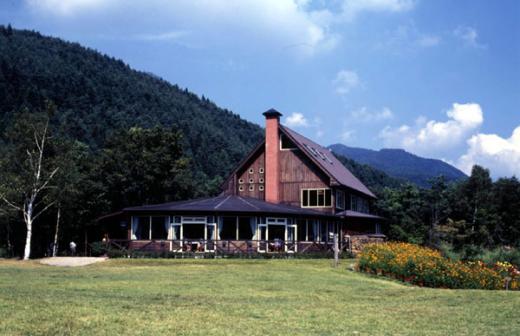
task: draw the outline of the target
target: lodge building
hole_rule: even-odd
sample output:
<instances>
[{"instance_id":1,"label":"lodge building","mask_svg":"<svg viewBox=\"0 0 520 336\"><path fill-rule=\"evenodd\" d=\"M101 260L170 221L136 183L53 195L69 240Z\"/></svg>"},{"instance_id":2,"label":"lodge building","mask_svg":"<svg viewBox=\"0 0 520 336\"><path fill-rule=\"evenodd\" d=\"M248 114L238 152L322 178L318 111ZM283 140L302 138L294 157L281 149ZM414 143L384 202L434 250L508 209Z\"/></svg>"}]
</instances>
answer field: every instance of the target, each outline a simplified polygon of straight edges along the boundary
<instances>
[{"instance_id":1,"label":"lodge building","mask_svg":"<svg viewBox=\"0 0 520 336\"><path fill-rule=\"evenodd\" d=\"M338 233L341 249L358 250L363 243L370 241L379 241L385 238L381 230L384 219L370 212L376 196L339 161L330 151L285 126L280 124L281 112L271 109L263 113L265 117L265 138L236 166L222 186L222 193L215 197L125 208L120 212L101 218L103 223L117 223L122 234L112 230L107 237L111 243L122 248L135 250L222 254L250 253L304 253L326 251L332 249L332 236Z\"/></svg>"}]
</instances>

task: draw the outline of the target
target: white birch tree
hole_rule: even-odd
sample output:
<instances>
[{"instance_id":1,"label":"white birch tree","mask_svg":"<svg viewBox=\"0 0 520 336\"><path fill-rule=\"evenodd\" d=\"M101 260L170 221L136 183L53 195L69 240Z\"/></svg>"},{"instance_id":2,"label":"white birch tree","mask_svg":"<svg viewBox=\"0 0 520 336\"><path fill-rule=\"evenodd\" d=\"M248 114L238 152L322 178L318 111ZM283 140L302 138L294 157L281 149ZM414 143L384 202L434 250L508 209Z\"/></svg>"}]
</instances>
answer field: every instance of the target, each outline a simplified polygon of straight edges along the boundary
<instances>
[{"instance_id":1,"label":"white birch tree","mask_svg":"<svg viewBox=\"0 0 520 336\"><path fill-rule=\"evenodd\" d=\"M14 135L11 141L11 151L8 159L3 161L5 165L0 172L0 200L9 207L21 213L26 227L26 235L23 259L28 260L31 254L31 241L35 220L56 203L46 198L46 191L52 187L51 183L58 170L47 157L46 149L50 140L49 131L49 117L39 118L29 114L25 114L20 119L15 128Z\"/></svg>"}]
</instances>

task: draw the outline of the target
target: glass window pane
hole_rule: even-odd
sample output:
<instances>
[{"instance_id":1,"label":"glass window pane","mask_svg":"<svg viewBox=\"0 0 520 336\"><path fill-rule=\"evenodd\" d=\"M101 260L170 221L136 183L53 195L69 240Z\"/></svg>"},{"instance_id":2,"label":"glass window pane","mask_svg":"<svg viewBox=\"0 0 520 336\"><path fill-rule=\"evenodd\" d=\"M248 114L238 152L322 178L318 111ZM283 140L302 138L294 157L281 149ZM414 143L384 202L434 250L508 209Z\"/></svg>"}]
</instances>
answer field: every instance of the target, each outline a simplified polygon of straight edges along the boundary
<instances>
[{"instance_id":1,"label":"glass window pane","mask_svg":"<svg viewBox=\"0 0 520 336\"><path fill-rule=\"evenodd\" d=\"M166 222L166 218L164 217L152 217L152 239L167 239L168 235L167 229L165 224Z\"/></svg>"},{"instance_id":2,"label":"glass window pane","mask_svg":"<svg viewBox=\"0 0 520 336\"><path fill-rule=\"evenodd\" d=\"M316 224L317 224L315 220L309 220L308 223L308 239L309 241L313 241L315 240L317 236L317 232L318 228Z\"/></svg>"},{"instance_id":3,"label":"glass window pane","mask_svg":"<svg viewBox=\"0 0 520 336\"><path fill-rule=\"evenodd\" d=\"M318 206L318 197L317 190L309 190L309 206Z\"/></svg>"},{"instance_id":4,"label":"glass window pane","mask_svg":"<svg viewBox=\"0 0 520 336\"><path fill-rule=\"evenodd\" d=\"M328 232L327 229L327 223L328 222L324 221L320 223L320 240L323 241L327 241Z\"/></svg>"},{"instance_id":5,"label":"glass window pane","mask_svg":"<svg viewBox=\"0 0 520 336\"><path fill-rule=\"evenodd\" d=\"M305 241L306 239L306 235L307 231L306 226L306 220L300 219L299 218L296 222L297 226L297 232L298 240L301 241Z\"/></svg>"},{"instance_id":6,"label":"glass window pane","mask_svg":"<svg viewBox=\"0 0 520 336\"><path fill-rule=\"evenodd\" d=\"M317 202L318 206L324 206L325 203L324 198L324 191L322 190L317 190L318 199Z\"/></svg>"},{"instance_id":7,"label":"glass window pane","mask_svg":"<svg viewBox=\"0 0 520 336\"><path fill-rule=\"evenodd\" d=\"M326 189L325 192L325 203L324 205L328 207L332 206L331 205L331 191L330 189Z\"/></svg>"},{"instance_id":8,"label":"glass window pane","mask_svg":"<svg viewBox=\"0 0 520 336\"><path fill-rule=\"evenodd\" d=\"M236 238L236 217L223 217L223 221L221 230L220 235L221 239L235 240Z\"/></svg>"},{"instance_id":9,"label":"glass window pane","mask_svg":"<svg viewBox=\"0 0 520 336\"><path fill-rule=\"evenodd\" d=\"M150 238L150 234L149 236L150 230L150 217L146 216L147 217L138 217L138 227L136 231L136 239L141 240L149 240Z\"/></svg>"},{"instance_id":10,"label":"glass window pane","mask_svg":"<svg viewBox=\"0 0 520 336\"><path fill-rule=\"evenodd\" d=\"M249 217L240 217L239 220L239 239L244 240L249 240L253 238L253 232L251 226L251 218Z\"/></svg>"}]
</instances>

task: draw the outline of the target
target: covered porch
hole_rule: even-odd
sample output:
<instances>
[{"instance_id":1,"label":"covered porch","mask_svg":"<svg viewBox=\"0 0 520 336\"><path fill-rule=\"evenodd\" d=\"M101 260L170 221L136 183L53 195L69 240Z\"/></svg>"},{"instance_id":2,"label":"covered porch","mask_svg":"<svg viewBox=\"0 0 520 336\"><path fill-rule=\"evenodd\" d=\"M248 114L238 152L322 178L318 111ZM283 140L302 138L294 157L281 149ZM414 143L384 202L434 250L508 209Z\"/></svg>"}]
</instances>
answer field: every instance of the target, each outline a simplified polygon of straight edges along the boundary
<instances>
[{"instance_id":1,"label":"covered porch","mask_svg":"<svg viewBox=\"0 0 520 336\"><path fill-rule=\"evenodd\" d=\"M147 215L131 216L130 239L109 239L110 242L131 250L152 251L165 251L177 253L183 253L187 252L196 253L231 254L274 253L299 253L327 251L332 248L332 238L334 234L340 234L342 227L341 222L334 218L329 219L281 217L250 216L242 214L227 214L220 216L181 215Z\"/></svg>"}]
</instances>

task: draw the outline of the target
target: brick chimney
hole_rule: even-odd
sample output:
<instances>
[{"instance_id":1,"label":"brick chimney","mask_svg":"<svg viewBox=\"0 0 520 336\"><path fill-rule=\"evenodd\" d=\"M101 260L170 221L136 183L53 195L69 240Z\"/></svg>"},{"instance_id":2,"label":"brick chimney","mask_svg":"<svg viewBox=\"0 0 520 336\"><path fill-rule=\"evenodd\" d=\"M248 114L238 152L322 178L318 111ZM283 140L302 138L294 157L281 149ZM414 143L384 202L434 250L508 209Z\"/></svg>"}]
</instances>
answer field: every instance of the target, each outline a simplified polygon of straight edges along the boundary
<instances>
[{"instance_id":1,"label":"brick chimney","mask_svg":"<svg viewBox=\"0 0 520 336\"><path fill-rule=\"evenodd\" d=\"M273 203L280 203L279 192L279 177L280 173L279 158L280 154L279 139L279 121L282 114L274 109L271 109L263 113L266 119L265 134L265 201Z\"/></svg>"}]
</instances>

